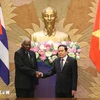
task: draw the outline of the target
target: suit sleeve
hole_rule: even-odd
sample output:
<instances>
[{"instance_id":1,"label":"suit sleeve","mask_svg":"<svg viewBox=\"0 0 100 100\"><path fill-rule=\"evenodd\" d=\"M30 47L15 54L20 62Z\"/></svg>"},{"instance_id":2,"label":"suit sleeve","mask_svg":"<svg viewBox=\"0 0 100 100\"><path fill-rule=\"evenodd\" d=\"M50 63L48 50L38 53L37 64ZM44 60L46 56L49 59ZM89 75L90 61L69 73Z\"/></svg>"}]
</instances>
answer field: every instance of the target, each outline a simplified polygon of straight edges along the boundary
<instances>
[{"instance_id":1,"label":"suit sleeve","mask_svg":"<svg viewBox=\"0 0 100 100\"><path fill-rule=\"evenodd\" d=\"M15 62L15 66L17 70L18 69L23 73L34 76L36 74L36 70L31 68L24 64L24 62L22 58L21 54L20 54L17 52L15 52L14 58Z\"/></svg>"},{"instance_id":2,"label":"suit sleeve","mask_svg":"<svg viewBox=\"0 0 100 100\"><path fill-rule=\"evenodd\" d=\"M35 67L36 71L38 71L38 67L36 58L36 54L34 53L33 57L34 56L35 63ZM38 79L35 75L35 85L38 85L39 83Z\"/></svg>"},{"instance_id":3,"label":"suit sleeve","mask_svg":"<svg viewBox=\"0 0 100 100\"><path fill-rule=\"evenodd\" d=\"M77 70L78 68L77 64L77 60L75 59L72 64L72 90L77 90L77 84L78 74Z\"/></svg>"},{"instance_id":4,"label":"suit sleeve","mask_svg":"<svg viewBox=\"0 0 100 100\"><path fill-rule=\"evenodd\" d=\"M47 72L49 73L43 73L43 78L49 77L55 74L56 73L55 66L55 60L52 65L52 68Z\"/></svg>"}]
</instances>

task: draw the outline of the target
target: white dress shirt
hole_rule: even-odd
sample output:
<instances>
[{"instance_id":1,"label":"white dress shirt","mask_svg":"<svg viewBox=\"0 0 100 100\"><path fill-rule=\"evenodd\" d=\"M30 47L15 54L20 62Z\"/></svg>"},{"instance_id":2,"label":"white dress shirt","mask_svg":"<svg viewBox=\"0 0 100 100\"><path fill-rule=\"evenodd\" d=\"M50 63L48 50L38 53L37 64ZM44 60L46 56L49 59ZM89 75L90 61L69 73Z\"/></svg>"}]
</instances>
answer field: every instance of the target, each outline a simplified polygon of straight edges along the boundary
<instances>
[{"instance_id":1,"label":"white dress shirt","mask_svg":"<svg viewBox=\"0 0 100 100\"><path fill-rule=\"evenodd\" d=\"M63 61L63 67L66 61L68 56L66 55L63 59L62 57Z\"/></svg>"}]
</instances>

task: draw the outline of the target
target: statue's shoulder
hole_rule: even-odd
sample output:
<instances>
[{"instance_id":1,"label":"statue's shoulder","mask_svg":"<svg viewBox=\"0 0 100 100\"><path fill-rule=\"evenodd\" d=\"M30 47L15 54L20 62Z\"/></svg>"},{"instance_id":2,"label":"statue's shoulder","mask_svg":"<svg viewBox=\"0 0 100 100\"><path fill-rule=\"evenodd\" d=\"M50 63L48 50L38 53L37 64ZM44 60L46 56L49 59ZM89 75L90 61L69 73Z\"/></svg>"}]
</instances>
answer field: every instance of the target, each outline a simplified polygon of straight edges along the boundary
<instances>
[{"instance_id":1,"label":"statue's shoulder","mask_svg":"<svg viewBox=\"0 0 100 100\"><path fill-rule=\"evenodd\" d=\"M35 32L31 35L34 36L38 36L43 34L43 31L37 31L39 32Z\"/></svg>"},{"instance_id":2,"label":"statue's shoulder","mask_svg":"<svg viewBox=\"0 0 100 100\"><path fill-rule=\"evenodd\" d=\"M57 34L65 36L68 36L68 34L64 32L58 31L56 31Z\"/></svg>"}]
</instances>

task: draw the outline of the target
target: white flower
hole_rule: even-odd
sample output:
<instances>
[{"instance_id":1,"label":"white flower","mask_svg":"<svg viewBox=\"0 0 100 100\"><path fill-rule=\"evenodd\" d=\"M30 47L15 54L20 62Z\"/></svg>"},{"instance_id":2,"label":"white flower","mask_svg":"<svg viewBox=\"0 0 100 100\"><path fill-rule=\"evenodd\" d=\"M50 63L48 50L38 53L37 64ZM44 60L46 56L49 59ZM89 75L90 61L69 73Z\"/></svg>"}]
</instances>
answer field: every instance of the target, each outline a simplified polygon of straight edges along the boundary
<instances>
[{"instance_id":1,"label":"white flower","mask_svg":"<svg viewBox=\"0 0 100 100\"><path fill-rule=\"evenodd\" d=\"M74 44L74 42L71 42L71 44L69 46L72 48Z\"/></svg>"},{"instance_id":2,"label":"white flower","mask_svg":"<svg viewBox=\"0 0 100 100\"><path fill-rule=\"evenodd\" d=\"M51 41L49 41L46 43L52 45L54 42L50 40Z\"/></svg>"},{"instance_id":3,"label":"white flower","mask_svg":"<svg viewBox=\"0 0 100 100\"><path fill-rule=\"evenodd\" d=\"M41 43L40 48L41 50L45 50L47 48L42 44Z\"/></svg>"},{"instance_id":4,"label":"white flower","mask_svg":"<svg viewBox=\"0 0 100 100\"><path fill-rule=\"evenodd\" d=\"M49 55L48 59L50 60L51 58Z\"/></svg>"},{"instance_id":5,"label":"white flower","mask_svg":"<svg viewBox=\"0 0 100 100\"><path fill-rule=\"evenodd\" d=\"M48 57L50 57L52 54L52 52L48 51L44 53L46 54L45 55Z\"/></svg>"},{"instance_id":6,"label":"white flower","mask_svg":"<svg viewBox=\"0 0 100 100\"><path fill-rule=\"evenodd\" d=\"M38 42L35 42L36 47L38 44Z\"/></svg>"},{"instance_id":7,"label":"white flower","mask_svg":"<svg viewBox=\"0 0 100 100\"><path fill-rule=\"evenodd\" d=\"M75 59L75 54L74 53L70 53L69 51L68 55L71 57L74 57Z\"/></svg>"},{"instance_id":8,"label":"white flower","mask_svg":"<svg viewBox=\"0 0 100 100\"><path fill-rule=\"evenodd\" d=\"M76 59L79 59L80 57L81 56L76 56Z\"/></svg>"},{"instance_id":9,"label":"white flower","mask_svg":"<svg viewBox=\"0 0 100 100\"><path fill-rule=\"evenodd\" d=\"M53 62L57 57L57 55L55 55L53 56L52 57Z\"/></svg>"},{"instance_id":10,"label":"white flower","mask_svg":"<svg viewBox=\"0 0 100 100\"><path fill-rule=\"evenodd\" d=\"M66 41L62 41L61 44L66 45Z\"/></svg>"},{"instance_id":11,"label":"white flower","mask_svg":"<svg viewBox=\"0 0 100 100\"><path fill-rule=\"evenodd\" d=\"M40 55L36 52L35 51L36 57L37 59L39 56Z\"/></svg>"},{"instance_id":12,"label":"white flower","mask_svg":"<svg viewBox=\"0 0 100 100\"><path fill-rule=\"evenodd\" d=\"M54 50L57 50L59 45L58 43L55 43L53 44Z\"/></svg>"}]
</instances>

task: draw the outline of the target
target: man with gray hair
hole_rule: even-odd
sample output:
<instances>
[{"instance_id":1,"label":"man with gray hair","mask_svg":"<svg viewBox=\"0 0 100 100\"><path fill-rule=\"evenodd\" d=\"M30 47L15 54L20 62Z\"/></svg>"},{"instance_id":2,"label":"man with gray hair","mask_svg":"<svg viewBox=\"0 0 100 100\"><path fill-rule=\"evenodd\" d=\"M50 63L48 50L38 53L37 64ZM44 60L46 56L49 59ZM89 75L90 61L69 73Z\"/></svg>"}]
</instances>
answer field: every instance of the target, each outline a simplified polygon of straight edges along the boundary
<instances>
[{"instance_id":1,"label":"man with gray hair","mask_svg":"<svg viewBox=\"0 0 100 100\"><path fill-rule=\"evenodd\" d=\"M30 50L31 46L31 42L29 38L25 38L22 42L20 49L16 51L14 55L15 67L15 85L16 97L19 98L33 98L34 96L34 94L35 86L38 85L38 78L37 80L36 75L38 75L39 74L38 69L36 57L35 52L31 51Z\"/></svg>"}]
</instances>

